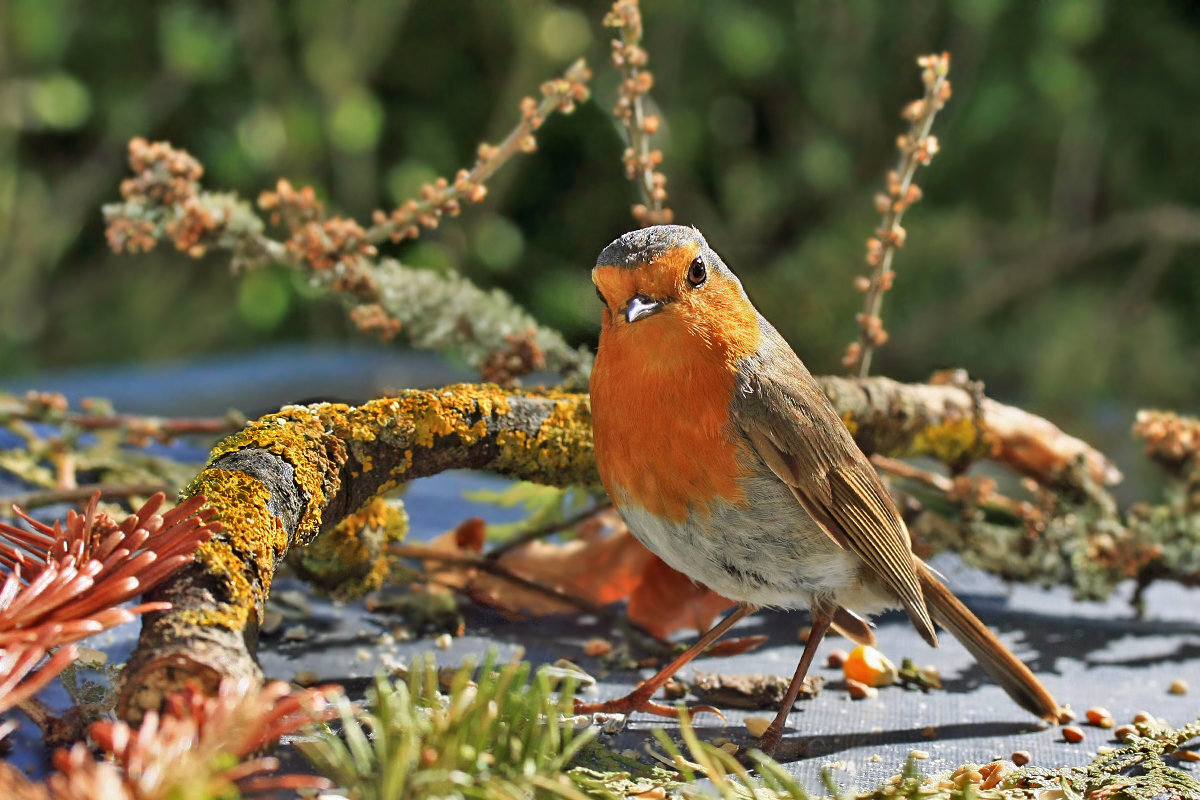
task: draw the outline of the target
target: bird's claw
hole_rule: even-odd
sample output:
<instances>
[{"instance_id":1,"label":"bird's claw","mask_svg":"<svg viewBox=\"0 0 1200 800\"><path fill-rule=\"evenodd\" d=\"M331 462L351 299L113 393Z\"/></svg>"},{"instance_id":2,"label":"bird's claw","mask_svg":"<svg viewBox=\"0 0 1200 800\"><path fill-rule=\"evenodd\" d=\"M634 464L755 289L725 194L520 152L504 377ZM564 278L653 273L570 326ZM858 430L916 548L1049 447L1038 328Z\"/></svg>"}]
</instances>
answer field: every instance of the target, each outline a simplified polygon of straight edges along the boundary
<instances>
[{"instance_id":1,"label":"bird's claw","mask_svg":"<svg viewBox=\"0 0 1200 800\"><path fill-rule=\"evenodd\" d=\"M656 702L635 692L627 696L608 701L593 703L584 703L576 698L573 712L577 714L616 713L627 715L638 712L676 719L681 713L686 714L688 720L694 719L698 714L707 712L716 715L724 722L725 718L721 711L710 705L688 706L667 706Z\"/></svg>"}]
</instances>

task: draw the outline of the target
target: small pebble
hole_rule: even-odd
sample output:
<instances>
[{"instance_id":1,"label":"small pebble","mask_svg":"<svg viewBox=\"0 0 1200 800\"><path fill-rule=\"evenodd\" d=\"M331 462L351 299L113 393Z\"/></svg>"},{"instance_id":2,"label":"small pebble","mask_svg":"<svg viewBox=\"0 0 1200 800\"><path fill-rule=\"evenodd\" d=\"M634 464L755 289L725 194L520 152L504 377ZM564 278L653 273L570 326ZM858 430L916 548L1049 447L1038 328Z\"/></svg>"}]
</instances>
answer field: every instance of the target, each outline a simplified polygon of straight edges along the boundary
<instances>
[{"instance_id":1,"label":"small pebble","mask_svg":"<svg viewBox=\"0 0 1200 800\"><path fill-rule=\"evenodd\" d=\"M1183 679L1175 679L1170 685L1168 690L1170 694L1179 695L1183 695L1187 693L1189 688L1187 681Z\"/></svg>"},{"instance_id":2,"label":"small pebble","mask_svg":"<svg viewBox=\"0 0 1200 800\"><path fill-rule=\"evenodd\" d=\"M746 718L744 722L745 726L750 734L756 738L761 738L771 724L771 720L765 717L752 716Z\"/></svg>"},{"instance_id":3,"label":"small pebble","mask_svg":"<svg viewBox=\"0 0 1200 800\"><path fill-rule=\"evenodd\" d=\"M448 650L452 645L452 636L448 633L441 633L434 641L434 646L439 649L444 650Z\"/></svg>"},{"instance_id":4,"label":"small pebble","mask_svg":"<svg viewBox=\"0 0 1200 800\"><path fill-rule=\"evenodd\" d=\"M1062 728L1062 735L1064 740L1069 743L1078 743L1083 741L1085 737L1083 729L1078 726L1072 725L1067 725Z\"/></svg>"},{"instance_id":5,"label":"small pebble","mask_svg":"<svg viewBox=\"0 0 1200 800\"><path fill-rule=\"evenodd\" d=\"M108 659L108 654L103 651L87 647L78 646L76 653L76 660L85 665L100 666L106 664Z\"/></svg>"},{"instance_id":6,"label":"small pebble","mask_svg":"<svg viewBox=\"0 0 1200 800\"><path fill-rule=\"evenodd\" d=\"M835 649L828 654L827 659L827 666L832 668L841 669L844 665L848 657L848 653L844 650L840 649Z\"/></svg>"},{"instance_id":7,"label":"small pebble","mask_svg":"<svg viewBox=\"0 0 1200 800\"><path fill-rule=\"evenodd\" d=\"M846 684L850 697L855 700L859 700L873 698L878 695L878 690L875 688L853 679L847 679Z\"/></svg>"},{"instance_id":8,"label":"small pebble","mask_svg":"<svg viewBox=\"0 0 1200 800\"><path fill-rule=\"evenodd\" d=\"M1014 751L1011 755L1012 762L1017 766L1023 766L1030 763L1031 759L1031 756L1029 752L1021 750L1022 751Z\"/></svg>"}]
</instances>

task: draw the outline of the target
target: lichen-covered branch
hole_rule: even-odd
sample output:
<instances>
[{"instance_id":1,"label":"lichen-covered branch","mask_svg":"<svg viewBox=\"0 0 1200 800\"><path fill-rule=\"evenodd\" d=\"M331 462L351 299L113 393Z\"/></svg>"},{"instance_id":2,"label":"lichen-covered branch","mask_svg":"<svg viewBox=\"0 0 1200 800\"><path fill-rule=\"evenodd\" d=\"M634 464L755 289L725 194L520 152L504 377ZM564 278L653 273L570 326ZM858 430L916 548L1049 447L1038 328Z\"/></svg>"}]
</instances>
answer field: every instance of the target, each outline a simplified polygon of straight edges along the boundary
<instances>
[{"instance_id":1,"label":"lichen-covered branch","mask_svg":"<svg viewBox=\"0 0 1200 800\"><path fill-rule=\"evenodd\" d=\"M470 384L429 391L411 391L356 407L334 404L289 407L252 423L216 446L205 470L189 486L184 495L204 494L225 530L201 548L195 561L148 598L172 603L171 611L149 616L125 675L119 711L128 718L159 706L166 694L189 680L214 689L222 677L261 677L254 658L259 622L277 565L292 547L305 545L398 484L453 468L479 469L553 485L590 485L598 482L592 451L590 407L586 394L530 393ZM989 413L1001 419L1016 412L999 404L980 403L966 390L952 386L908 386L884 379L823 378L823 386L864 449L892 455L933 456L951 462L1018 452L994 440L989 427ZM1106 464L1102 456L1062 434L1048 441L1039 457L1014 462L1017 467L1050 481L1057 465L1080 456Z\"/></svg>"}]
</instances>

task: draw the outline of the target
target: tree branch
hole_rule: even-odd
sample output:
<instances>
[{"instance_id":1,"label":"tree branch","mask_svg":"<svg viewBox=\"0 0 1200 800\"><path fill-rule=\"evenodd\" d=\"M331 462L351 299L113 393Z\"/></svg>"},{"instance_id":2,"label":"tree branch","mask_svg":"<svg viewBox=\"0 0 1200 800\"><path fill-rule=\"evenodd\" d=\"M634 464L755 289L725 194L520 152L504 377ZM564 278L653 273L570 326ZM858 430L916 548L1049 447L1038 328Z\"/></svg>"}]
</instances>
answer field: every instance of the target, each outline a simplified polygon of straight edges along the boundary
<instances>
[{"instance_id":1,"label":"tree branch","mask_svg":"<svg viewBox=\"0 0 1200 800\"><path fill-rule=\"evenodd\" d=\"M204 494L225 529L198 552L197 559L148 598L171 602L172 610L148 616L123 678L119 712L128 720L160 705L167 694L190 680L214 691L223 676L262 678L254 656L259 624L276 566L291 547L303 546L378 495L408 481L450 469L471 468L553 485L592 485L598 482L592 449L589 397L583 394L518 392L487 385L459 385L431 391L411 391L356 407L334 404L289 407L256 421L217 445L206 467L183 494ZM953 464L979 457L1007 459L1013 467L1047 481L1069 481L1058 469L1082 456L1110 478L1116 473L1103 456L1044 421L952 386L906 385L885 379L822 378L823 386L864 450L896 456L934 456ZM1025 420L1033 431L1012 431L1013 420Z\"/></svg>"}]
</instances>

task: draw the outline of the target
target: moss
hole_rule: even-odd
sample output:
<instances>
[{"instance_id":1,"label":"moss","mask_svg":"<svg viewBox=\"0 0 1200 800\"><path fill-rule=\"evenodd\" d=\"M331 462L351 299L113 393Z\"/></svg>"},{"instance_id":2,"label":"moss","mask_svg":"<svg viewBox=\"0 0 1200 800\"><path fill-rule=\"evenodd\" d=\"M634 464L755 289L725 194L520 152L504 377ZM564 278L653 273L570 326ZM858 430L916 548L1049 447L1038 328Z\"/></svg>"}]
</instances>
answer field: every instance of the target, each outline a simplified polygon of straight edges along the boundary
<instances>
[{"instance_id":1,"label":"moss","mask_svg":"<svg viewBox=\"0 0 1200 800\"><path fill-rule=\"evenodd\" d=\"M225 602L209 608L180 610L177 619L184 624L222 627L231 630L243 630L247 625L250 613L261 609L278 560L287 550L288 538L279 519L269 510L270 492L260 481L242 472L210 468L203 471L184 491L184 497L203 493L223 526L220 534L199 548L196 558L208 574L220 580L225 590Z\"/></svg>"}]
</instances>

